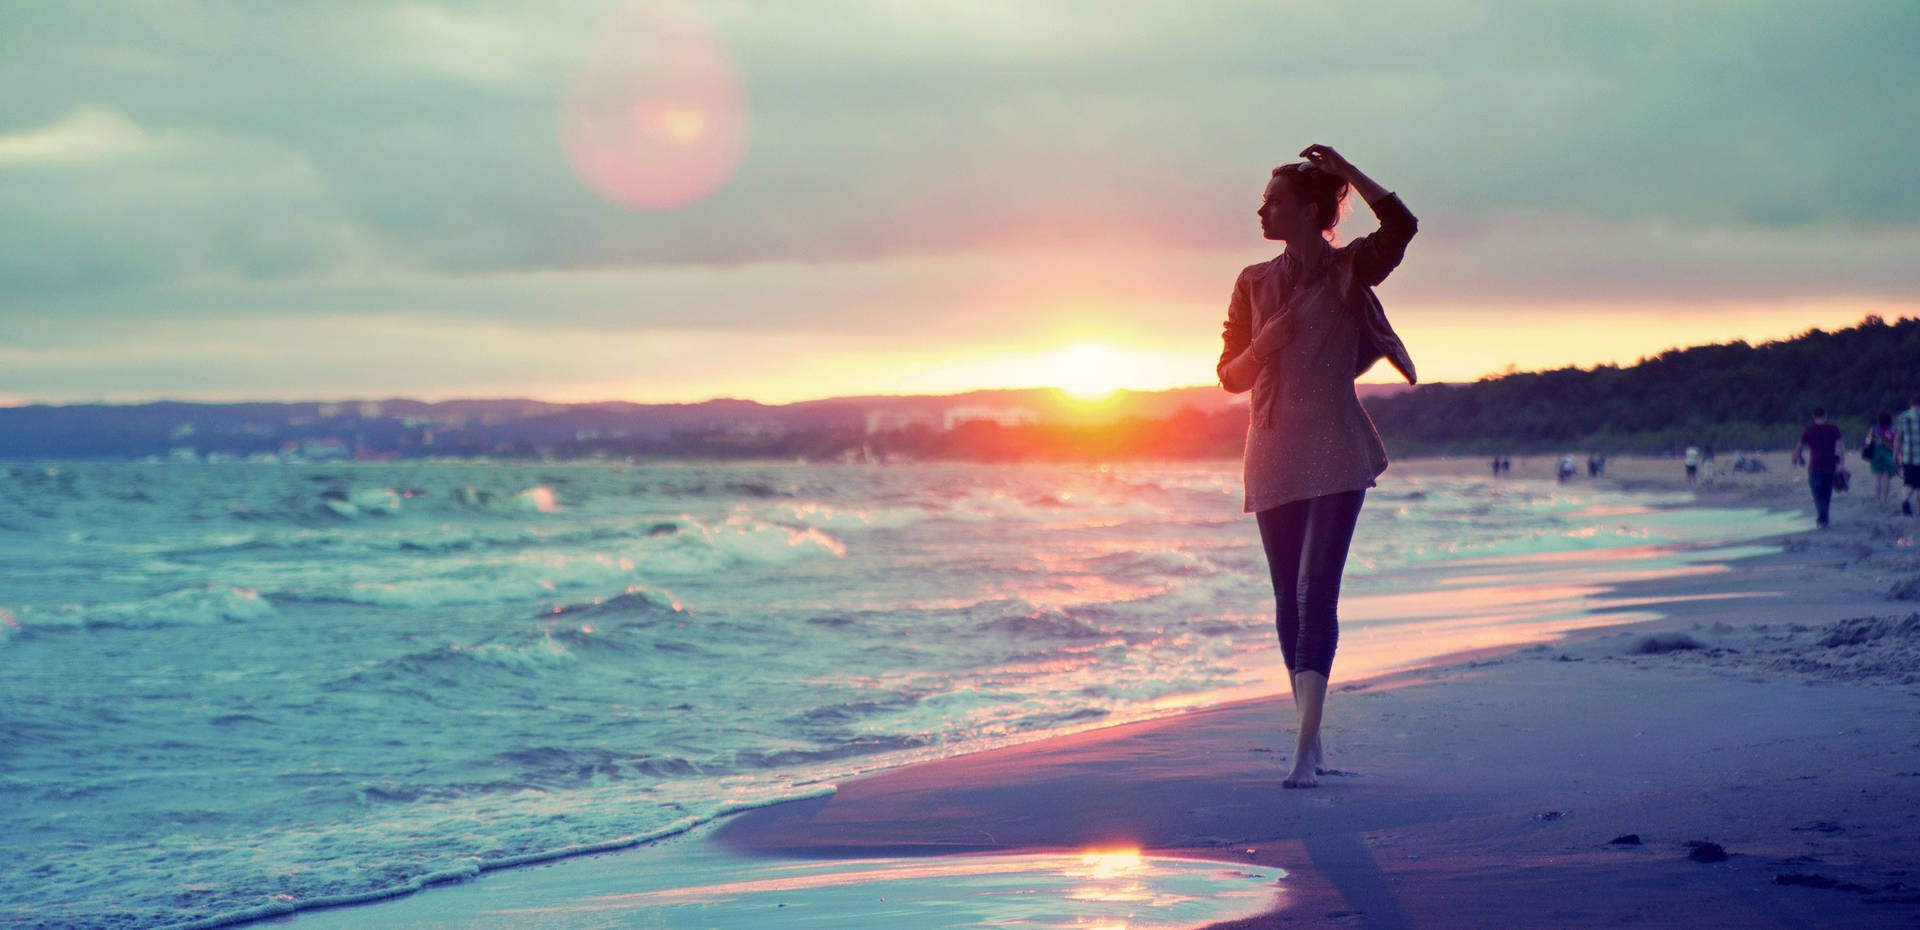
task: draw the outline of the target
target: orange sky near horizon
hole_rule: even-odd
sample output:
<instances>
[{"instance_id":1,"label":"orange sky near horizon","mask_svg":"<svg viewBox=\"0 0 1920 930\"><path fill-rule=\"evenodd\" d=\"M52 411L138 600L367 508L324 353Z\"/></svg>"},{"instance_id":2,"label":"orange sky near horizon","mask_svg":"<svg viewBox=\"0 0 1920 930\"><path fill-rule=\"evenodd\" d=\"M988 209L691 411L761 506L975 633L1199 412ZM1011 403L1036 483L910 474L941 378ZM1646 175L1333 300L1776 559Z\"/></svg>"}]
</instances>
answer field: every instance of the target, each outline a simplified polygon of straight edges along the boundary
<instances>
[{"instance_id":1,"label":"orange sky near horizon","mask_svg":"<svg viewBox=\"0 0 1920 930\"><path fill-rule=\"evenodd\" d=\"M1148 330L1049 328L1033 339L989 337L913 351L883 343L853 344L842 334L779 333L756 337L729 331L684 331L646 336L648 356L694 360L669 389L611 379L546 379L542 386L440 377L433 388L353 391L289 383L274 393L246 387L198 392L190 399L212 402L255 400L358 400L403 397L427 401L517 396L555 402L695 403L725 396L775 405L837 396L954 394L983 389L1052 387L1089 400L1119 389L1146 391L1209 385L1219 349L1217 322L1207 322L1176 340ZM1422 382L1471 382L1513 367L1523 371L1612 363L1627 366L1671 348L1743 340L1754 343L1790 338L1814 327L1831 330L1854 326L1871 313L1892 320L1920 315L1920 302L1847 301L1815 305L1728 305L1707 316L1694 305L1577 306L1528 312L1407 303L1390 305L1389 314L1413 354ZM384 345L436 345L440 352L495 371L510 368L516 329L468 322L451 333L401 320L365 320L347 331ZM235 325L233 356L252 343L322 347L340 331L337 320L261 320ZM585 371L616 369L636 354L632 343L593 332L548 332L544 344ZM98 397L52 401L134 403L158 399L149 392L124 396L102 391ZM1400 379L1389 366L1378 365L1360 381L1392 384ZM13 392L0 395L0 407L42 400ZM704 365L699 359L741 359L742 364ZM765 364L744 364L761 352L778 356ZM1221 316L1219 308L1194 309L1190 313Z\"/></svg>"},{"instance_id":2,"label":"orange sky near horizon","mask_svg":"<svg viewBox=\"0 0 1920 930\"><path fill-rule=\"evenodd\" d=\"M653 403L694 401L733 395L775 405L827 397L872 394L951 394L983 389L1051 387L1085 399L1120 389L1149 391L1209 384L1219 350L1218 338L1209 334L1176 344L1112 334L1063 342L1040 341L1008 348L995 346L955 347L938 353L878 352L796 358L760 379L742 379L736 371L707 389L695 382L668 399L656 389L622 397L612 385L550 400L576 401L617 399ZM1648 305L1537 312L1538 322L1520 322L1500 312L1451 307L1410 306L1388 310L1413 355L1422 382L1470 382L1514 368L1522 371L1615 364L1626 366L1669 349L1742 340L1753 344L1790 338L1813 328L1833 330L1855 325L1872 313L1889 320L1920 315L1920 304L1860 301L1817 305L1729 306L1710 317L1686 315L1689 307ZM1379 365L1359 380L1364 383L1395 383L1401 379L1389 366Z\"/></svg>"}]
</instances>

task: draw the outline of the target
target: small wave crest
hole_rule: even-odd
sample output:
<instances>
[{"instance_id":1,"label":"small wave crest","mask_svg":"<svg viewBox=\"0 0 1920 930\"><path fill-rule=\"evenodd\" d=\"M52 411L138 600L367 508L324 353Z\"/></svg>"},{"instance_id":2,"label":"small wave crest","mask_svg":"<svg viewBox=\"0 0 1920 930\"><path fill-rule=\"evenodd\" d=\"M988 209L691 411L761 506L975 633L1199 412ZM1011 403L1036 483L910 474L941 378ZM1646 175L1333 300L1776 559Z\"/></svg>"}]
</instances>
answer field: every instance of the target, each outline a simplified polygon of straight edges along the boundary
<instances>
[{"instance_id":1,"label":"small wave crest","mask_svg":"<svg viewBox=\"0 0 1920 930\"><path fill-rule=\"evenodd\" d=\"M670 596L642 586L634 585L627 588L623 593L604 599L597 598L584 602L555 605L542 613L542 617L564 617L570 620L613 620L632 621L684 615L685 607Z\"/></svg>"},{"instance_id":2,"label":"small wave crest","mask_svg":"<svg viewBox=\"0 0 1920 930\"><path fill-rule=\"evenodd\" d=\"M201 587L179 589L144 599L46 607L22 607L13 626L33 629L86 628L122 628L135 629L255 621L275 615L275 608L255 590L234 586L211 584Z\"/></svg>"},{"instance_id":3,"label":"small wave crest","mask_svg":"<svg viewBox=\"0 0 1920 930\"><path fill-rule=\"evenodd\" d=\"M1194 576L1210 574L1219 570L1212 563L1188 552L1174 549L1153 549L1112 553L1093 560L1090 567L1101 576L1125 579L1159 579L1168 576Z\"/></svg>"},{"instance_id":4,"label":"small wave crest","mask_svg":"<svg viewBox=\"0 0 1920 930\"><path fill-rule=\"evenodd\" d=\"M676 577L714 575L747 566L781 567L816 558L845 558L846 544L816 527L796 528L769 523L737 513L722 522L710 525L686 515L674 523L674 531L638 536L626 531L603 552L554 551L547 548L504 554L482 552L470 557L387 563L389 578L363 578L282 591L275 595L298 601L366 604L370 606L418 608L535 602L556 597L573 598L593 589L629 589L650 576ZM639 521L630 531L661 525L656 521ZM562 609L591 606L568 599ZM451 554L461 547L449 547L434 554ZM598 541L598 535L589 533L582 539Z\"/></svg>"},{"instance_id":5,"label":"small wave crest","mask_svg":"<svg viewBox=\"0 0 1920 930\"><path fill-rule=\"evenodd\" d=\"M252 904L227 903L228 909L200 919L164 925L167 930L212 930L305 911L374 902L408 895L433 886L467 881L486 872L629 848L677 836L720 818L779 803L831 795L835 790L830 784L768 791L756 797L722 803L643 832L621 835L610 839L536 848L530 851L464 856L437 866L416 867L409 876L399 867L368 870L333 876L300 893L284 892L255 896Z\"/></svg>"},{"instance_id":6,"label":"small wave crest","mask_svg":"<svg viewBox=\"0 0 1920 930\"><path fill-rule=\"evenodd\" d=\"M350 489L334 488L322 492L319 497L319 507L336 516L349 519L365 516L386 516L400 513L404 494L390 487L369 488L363 487Z\"/></svg>"},{"instance_id":7,"label":"small wave crest","mask_svg":"<svg viewBox=\"0 0 1920 930\"><path fill-rule=\"evenodd\" d=\"M1103 526L1132 521L1152 522L1167 518L1168 512L1141 499L1061 491L1052 491L1022 495L999 489L975 489L948 504L943 516L950 520L973 523L981 523L1011 520L1051 523L1066 521L1087 526Z\"/></svg>"},{"instance_id":8,"label":"small wave crest","mask_svg":"<svg viewBox=\"0 0 1920 930\"><path fill-rule=\"evenodd\" d=\"M470 559L438 565L422 575L379 581L356 581L306 592L301 599L396 607L432 607L537 601L568 589L616 586L625 587L633 578L637 563L632 558L608 553L564 554L533 552L511 556Z\"/></svg>"},{"instance_id":9,"label":"small wave crest","mask_svg":"<svg viewBox=\"0 0 1920 930\"><path fill-rule=\"evenodd\" d=\"M707 773L713 767L672 755L632 754L596 747L575 747L539 746L505 751L496 755L489 762L513 769L512 781L522 785L544 788L563 788L637 778L660 778L698 776Z\"/></svg>"},{"instance_id":10,"label":"small wave crest","mask_svg":"<svg viewBox=\"0 0 1920 930\"><path fill-rule=\"evenodd\" d=\"M852 737L840 741L833 745L810 749L747 750L734 753L729 760L729 767L738 770L775 770L801 767L851 758L925 747L930 741L928 736L908 734L885 734Z\"/></svg>"},{"instance_id":11,"label":"small wave crest","mask_svg":"<svg viewBox=\"0 0 1920 930\"><path fill-rule=\"evenodd\" d=\"M457 644L447 647L454 653L466 656L474 661L502 668L520 675L537 675L552 669L572 664L577 661L577 657L561 643L549 636L542 636L530 642L512 643L493 641L469 646Z\"/></svg>"},{"instance_id":12,"label":"small wave crest","mask_svg":"<svg viewBox=\"0 0 1920 930\"><path fill-rule=\"evenodd\" d=\"M446 488L353 483L339 475L316 475L313 480L328 485L310 496L300 495L277 498L233 501L225 505L224 516L233 521L258 525L326 526L402 517L445 518L481 515L507 518L560 512L565 509L552 484L565 482L551 480L513 490L478 487L467 483Z\"/></svg>"},{"instance_id":13,"label":"small wave crest","mask_svg":"<svg viewBox=\"0 0 1920 930\"><path fill-rule=\"evenodd\" d=\"M718 525L709 525L683 515L677 532L653 536L637 541L636 560L644 572L672 575L711 575L742 565L780 566L818 557L845 558L848 549L841 541L816 527L798 529L767 522L745 514L734 514Z\"/></svg>"},{"instance_id":14,"label":"small wave crest","mask_svg":"<svg viewBox=\"0 0 1920 930\"><path fill-rule=\"evenodd\" d=\"M819 529L838 533L877 530L896 530L911 526L925 519L928 512L918 507L886 506L859 508L842 508L813 502L766 509L760 514L767 522Z\"/></svg>"},{"instance_id":15,"label":"small wave crest","mask_svg":"<svg viewBox=\"0 0 1920 930\"><path fill-rule=\"evenodd\" d=\"M982 633L1007 636L1024 639L1067 640L1091 640L1104 639L1112 635L1110 631L1083 618L1061 610L1044 610L1022 615L1005 616L992 620L979 628Z\"/></svg>"}]
</instances>

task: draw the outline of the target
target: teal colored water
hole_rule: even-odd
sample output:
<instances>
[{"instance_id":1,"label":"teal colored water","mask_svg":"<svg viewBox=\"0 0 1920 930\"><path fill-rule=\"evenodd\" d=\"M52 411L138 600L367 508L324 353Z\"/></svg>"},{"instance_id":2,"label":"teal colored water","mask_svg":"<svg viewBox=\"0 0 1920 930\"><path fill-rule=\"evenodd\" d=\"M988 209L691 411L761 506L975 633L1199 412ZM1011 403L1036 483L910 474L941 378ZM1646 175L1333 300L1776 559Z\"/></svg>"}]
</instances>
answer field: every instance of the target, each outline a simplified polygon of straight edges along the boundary
<instances>
[{"instance_id":1,"label":"teal colored water","mask_svg":"<svg viewBox=\"0 0 1920 930\"><path fill-rule=\"evenodd\" d=\"M1277 665L1267 575L1252 519L1241 514L1237 463L1160 466L667 466L438 463L368 466L60 464L0 467L0 856L0 924L153 927L389 890L532 858L669 834L729 811L824 791L850 773L1164 712L1186 701L1256 685ZM1428 634L1494 601L1423 596L1506 571L1531 583L1577 566L1585 581L1647 565L1674 547L1725 544L1788 530L1779 516L1671 507L1678 499L1515 481L1406 477L1396 468L1369 497L1349 567L1346 641L1380 643L1416 627ZM1384 607L1411 597L1432 615L1413 625ZM1523 627L1532 615L1522 599L1499 622ZM1423 643L1406 637L1392 654L1415 657Z\"/></svg>"}]
</instances>

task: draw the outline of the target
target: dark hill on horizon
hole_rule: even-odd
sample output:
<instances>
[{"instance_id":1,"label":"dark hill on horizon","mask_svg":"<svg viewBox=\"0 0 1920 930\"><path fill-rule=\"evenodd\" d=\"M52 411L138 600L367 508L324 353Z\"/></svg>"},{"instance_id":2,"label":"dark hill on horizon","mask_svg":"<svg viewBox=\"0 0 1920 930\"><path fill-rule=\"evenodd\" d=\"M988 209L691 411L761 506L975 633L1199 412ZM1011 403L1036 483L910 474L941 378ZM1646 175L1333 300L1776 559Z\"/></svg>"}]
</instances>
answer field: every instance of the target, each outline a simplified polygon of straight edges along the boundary
<instances>
[{"instance_id":1,"label":"dark hill on horizon","mask_svg":"<svg viewBox=\"0 0 1920 930\"><path fill-rule=\"evenodd\" d=\"M433 456L840 459L887 457L986 460L1237 457L1246 424L1245 395L1230 395L1212 385L1080 399L1057 389L995 389L948 395L848 396L772 405L727 397L683 405L610 402L567 404L528 399L488 399L206 404L168 401L134 405L33 405L0 409L0 458L383 458ZM1363 400L1394 453L1665 452L1695 444L1727 449L1779 449L1791 446L1813 405L1825 405L1853 443L1877 410L1897 410L1920 385L1920 320L1869 317L1853 327L1753 345L1739 342L1672 349L1630 365L1509 373L1466 384L1359 384Z\"/></svg>"},{"instance_id":2,"label":"dark hill on horizon","mask_svg":"<svg viewBox=\"0 0 1920 930\"><path fill-rule=\"evenodd\" d=\"M1793 445L1815 406L1825 406L1852 446L1860 441L1870 420L1882 409L1897 413L1920 388L1920 319L1885 320L1871 315L1855 326L1830 332L1814 328L1792 338L1751 345L1743 341L1672 349L1625 367L1612 365L1507 374L1468 384L1426 385L1366 404L1382 434L1401 451L1549 452L1582 450L1661 453L1693 444L1729 449L1784 449Z\"/></svg>"}]
</instances>

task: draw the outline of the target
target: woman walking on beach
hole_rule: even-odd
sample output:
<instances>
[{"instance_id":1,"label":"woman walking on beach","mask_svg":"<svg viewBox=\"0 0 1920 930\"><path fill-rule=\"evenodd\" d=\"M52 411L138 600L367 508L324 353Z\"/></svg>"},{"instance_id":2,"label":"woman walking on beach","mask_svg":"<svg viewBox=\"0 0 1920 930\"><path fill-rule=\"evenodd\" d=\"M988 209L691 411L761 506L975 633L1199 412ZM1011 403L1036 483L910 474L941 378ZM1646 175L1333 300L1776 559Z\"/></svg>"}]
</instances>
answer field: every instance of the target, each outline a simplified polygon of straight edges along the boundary
<instances>
[{"instance_id":1,"label":"woman walking on beach","mask_svg":"<svg viewBox=\"0 0 1920 930\"><path fill-rule=\"evenodd\" d=\"M1418 222L1400 201L1332 149L1316 143L1300 153L1307 161L1274 168L1258 211L1263 236L1286 244L1278 258L1243 269L1235 283L1223 336L1224 346L1216 374L1230 393L1253 392L1244 456L1245 512L1255 513L1275 592L1278 634L1299 718L1296 755L1285 788L1313 787L1324 761L1319 732L1338 633L1337 602L1345 560L1366 491L1389 464L1383 446L1353 387L1353 380L1384 356L1412 384L1415 368L1372 291L1400 262ZM1357 190L1380 219L1378 232L1336 248L1332 232L1349 189Z\"/></svg>"},{"instance_id":2,"label":"woman walking on beach","mask_svg":"<svg viewBox=\"0 0 1920 930\"><path fill-rule=\"evenodd\" d=\"M1874 424L1870 426L1865 442L1865 449L1874 481L1874 493L1876 502L1883 506L1887 504L1892 490L1892 478L1898 470L1895 463L1894 444L1896 440L1892 412L1883 409L1878 415Z\"/></svg>"}]
</instances>

